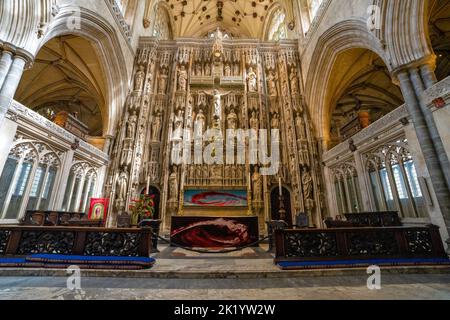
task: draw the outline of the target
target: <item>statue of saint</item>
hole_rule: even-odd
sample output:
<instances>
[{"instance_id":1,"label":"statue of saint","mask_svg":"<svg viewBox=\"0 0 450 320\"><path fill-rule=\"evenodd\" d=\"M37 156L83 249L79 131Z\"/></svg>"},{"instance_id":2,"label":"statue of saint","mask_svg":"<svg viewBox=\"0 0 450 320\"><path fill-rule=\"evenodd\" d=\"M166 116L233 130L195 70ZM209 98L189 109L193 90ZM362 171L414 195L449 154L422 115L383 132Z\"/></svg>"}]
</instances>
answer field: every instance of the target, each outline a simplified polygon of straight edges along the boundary
<instances>
[{"instance_id":1,"label":"statue of saint","mask_svg":"<svg viewBox=\"0 0 450 320\"><path fill-rule=\"evenodd\" d=\"M312 191L313 187L312 185L313 181L311 175L307 170L306 167L303 171L302 177L302 181L304 196L305 199L312 199Z\"/></svg>"},{"instance_id":2,"label":"statue of saint","mask_svg":"<svg viewBox=\"0 0 450 320\"><path fill-rule=\"evenodd\" d=\"M259 130L259 120L257 116L256 111L253 111L250 120L250 128L257 131Z\"/></svg>"},{"instance_id":3,"label":"statue of saint","mask_svg":"<svg viewBox=\"0 0 450 320\"><path fill-rule=\"evenodd\" d=\"M135 82L134 89L137 91L141 91L143 87L145 76L144 66L139 66L139 68L135 76Z\"/></svg>"},{"instance_id":4,"label":"statue of saint","mask_svg":"<svg viewBox=\"0 0 450 320\"><path fill-rule=\"evenodd\" d=\"M293 68L290 76L291 86L291 93L294 95L298 94L298 89L299 91L298 84L297 71Z\"/></svg>"},{"instance_id":5,"label":"statue of saint","mask_svg":"<svg viewBox=\"0 0 450 320\"><path fill-rule=\"evenodd\" d=\"M211 64L207 63L206 63L204 71L204 75L207 76L211 76L211 72L212 72L211 68Z\"/></svg>"},{"instance_id":6,"label":"statue of saint","mask_svg":"<svg viewBox=\"0 0 450 320\"><path fill-rule=\"evenodd\" d=\"M159 141L162 122L162 117L160 112L157 112L154 117L152 121L152 125L151 140L154 141Z\"/></svg>"},{"instance_id":7,"label":"statue of saint","mask_svg":"<svg viewBox=\"0 0 450 320\"><path fill-rule=\"evenodd\" d=\"M126 200L127 196L128 176L128 172L126 166L120 174L117 181L117 188L116 192L117 196L117 199L124 200L122 201Z\"/></svg>"},{"instance_id":8,"label":"statue of saint","mask_svg":"<svg viewBox=\"0 0 450 320\"><path fill-rule=\"evenodd\" d=\"M258 167L255 167L255 171L254 171L252 179L253 185L253 201L262 201L262 177L259 171Z\"/></svg>"},{"instance_id":9,"label":"statue of saint","mask_svg":"<svg viewBox=\"0 0 450 320\"><path fill-rule=\"evenodd\" d=\"M178 140L182 139L183 132L184 112L181 110L180 109L178 113L175 117L174 122L174 131L173 140Z\"/></svg>"},{"instance_id":10,"label":"statue of saint","mask_svg":"<svg viewBox=\"0 0 450 320\"><path fill-rule=\"evenodd\" d=\"M136 129L137 120L137 116L135 111L134 110L132 114L129 118L127 123L126 138L133 139L135 135Z\"/></svg>"},{"instance_id":11,"label":"statue of saint","mask_svg":"<svg viewBox=\"0 0 450 320\"><path fill-rule=\"evenodd\" d=\"M195 138L199 138L202 137L205 129L206 122L206 118L204 114L202 109L199 109L198 113L195 120Z\"/></svg>"},{"instance_id":12,"label":"statue of saint","mask_svg":"<svg viewBox=\"0 0 450 320\"><path fill-rule=\"evenodd\" d=\"M238 118L236 113L235 113L233 108L232 108L227 118L227 123L228 129L232 130L236 130L237 128L238 122Z\"/></svg>"},{"instance_id":13,"label":"statue of saint","mask_svg":"<svg viewBox=\"0 0 450 320\"><path fill-rule=\"evenodd\" d=\"M257 92L257 76L252 67L250 67L248 73L247 78L248 84L248 88L249 92Z\"/></svg>"},{"instance_id":14,"label":"statue of saint","mask_svg":"<svg viewBox=\"0 0 450 320\"><path fill-rule=\"evenodd\" d=\"M182 91L186 91L187 86L188 74L184 65L182 65L179 71L178 82L179 90Z\"/></svg>"},{"instance_id":15,"label":"statue of saint","mask_svg":"<svg viewBox=\"0 0 450 320\"><path fill-rule=\"evenodd\" d=\"M178 197L178 180L177 169L173 167L172 172L169 177L169 200L172 201L177 201Z\"/></svg>"},{"instance_id":16,"label":"statue of saint","mask_svg":"<svg viewBox=\"0 0 450 320\"><path fill-rule=\"evenodd\" d=\"M227 63L224 68L224 73L225 77L231 77L231 68L229 64Z\"/></svg>"},{"instance_id":17,"label":"statue of saint","mask_svg":"<svg viewBox=\"0 0 450 320\"><path fill-rule=\"evenodd\" d=\"M196 76L200 77L201 76L202 76L203 71L202 70L202 65L199 61L196 65L195 69L196 71L195 70Z\"/></svg>"},{"instance_id":18,"label":"statue of saint","mask_svg":"<svg viewBox=\"0 0 450 320\"><path fill-rule=\"evenodd\" d=\"M297 113L297 116L295 121L296 123L298 138L303 139L301 140L306 139L306 135L304 119L300 113Z\"/></svg>"},{"instance_id":19,"label":"statue of saint","mask_svg":"<svg viewBox=\"0 0 450 320\"><path fill-rule=\"evenodd\" d=\"M158 93L160 94L164 94L166 92L167 80L167 75L165 74L165 70L162 70L160 75L159 76L159 82Z\"/></svg>"},{"instance_id":20,"label":"statue of saint","mask_svg":"<svg viewBox=\"0 0 450 320\"><path fill-rule=\"evenodd\" d=\"M272 96L277 96L276 80L276 78L273 72L270 72L268 77L267 79L268 83L269 95Z\"/></svg>"},{"instance_id":21,"label":"statue of saint","mask_svg":"<svg viewBox=\"0 0 450 320\"><path fill-rule=\"evenodd\" d=\"M271 123L271 128L274 129L280 129L280 124L279 115L276 113L275 113L272 118Z\"/></svg>"}]
</instances>

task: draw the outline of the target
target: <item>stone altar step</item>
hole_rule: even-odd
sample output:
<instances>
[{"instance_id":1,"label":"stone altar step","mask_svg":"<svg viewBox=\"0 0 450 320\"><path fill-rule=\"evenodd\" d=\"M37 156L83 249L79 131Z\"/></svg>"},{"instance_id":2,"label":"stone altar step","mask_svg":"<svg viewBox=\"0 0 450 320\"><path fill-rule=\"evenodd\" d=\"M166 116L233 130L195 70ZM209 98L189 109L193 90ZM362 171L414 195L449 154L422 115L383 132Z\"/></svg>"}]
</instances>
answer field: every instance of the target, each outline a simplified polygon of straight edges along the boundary
<instances>
[{"instance_id":1,"label":"stone altar step","mask_svg":"<svg viewBox=\"0 0 450 320\"><path fill-rule=\"evenodd\" d=\"M282 271L274 265L272 259L163 259L159 259L153 269L140 271L102 270L82 270L82 277L103 277L164 279L264 279L314 277L341 276L360 276L367 275L365 268L351 269L302 270L292 271ZM0 269L0 277L68 277L66 270L36 269ZM382 273L397 274L450 274L450 268L447 266L435 266L431 267L419 266L414 267L388 267L382 268Z\"/></svg>"}]
</instances>

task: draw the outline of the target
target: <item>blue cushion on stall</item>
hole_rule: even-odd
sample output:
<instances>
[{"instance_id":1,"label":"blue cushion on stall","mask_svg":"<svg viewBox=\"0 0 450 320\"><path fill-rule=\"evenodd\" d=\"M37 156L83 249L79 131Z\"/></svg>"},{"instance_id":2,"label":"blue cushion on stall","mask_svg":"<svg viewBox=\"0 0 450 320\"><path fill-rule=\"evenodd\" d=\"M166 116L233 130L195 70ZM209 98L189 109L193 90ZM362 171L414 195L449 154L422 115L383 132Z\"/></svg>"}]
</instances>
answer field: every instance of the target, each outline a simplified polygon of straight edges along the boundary
<instances>
[{"instance_id":1,"label":"blue cushion on stall","mask_svg":"<svg viewBox=\"0 0 450 320\"><path fill-rule=\"evenodd\" d=\"M4 257L0 258L0 267L7 268L18 268L23 267L38 268L43 266L43 264L42 263L34 262L29 262L24 258L7 258Z\"/></svg>"},{"instance_id":2,"label":"blue cushion on stall","mask_svg":"<svg viewBox=\"0 0 450 320\"><path fill-rule=\"evenodd\" d=\"M26 257L27 262L39 262L49 264L57 264L70 265L74 264L81 265L92 265L115 266L132 266L149 267L153 266L156 261L155 259L147 257L125 257L103 256L75 256L67 255L45 254L37 254Z\"/></svg>"},{"instance_id":3,"label":"blue cushion on stall","mask_svg":"<svg viewBox=\"0 0 450 320\"><path fill-rule=\"evenodd\" d=\"M347 260L325 261L298 261L280 262L276 265L283 270L317 269L340 268L354 268L367 267L372 265L383 266L425 266L446 265L450 266L450 259L446 258L412 258L408 259L381 259L359 260Z\"/></svg>"}]
</instances>

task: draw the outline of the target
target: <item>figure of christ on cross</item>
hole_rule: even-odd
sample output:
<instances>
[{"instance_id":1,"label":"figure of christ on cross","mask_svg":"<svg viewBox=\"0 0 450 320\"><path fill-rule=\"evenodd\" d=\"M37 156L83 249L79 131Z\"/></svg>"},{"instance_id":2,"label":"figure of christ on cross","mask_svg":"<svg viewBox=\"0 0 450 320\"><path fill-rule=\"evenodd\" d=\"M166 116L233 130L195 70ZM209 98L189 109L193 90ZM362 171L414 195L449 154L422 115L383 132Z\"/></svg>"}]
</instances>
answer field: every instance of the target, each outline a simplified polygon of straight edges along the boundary
<instances>
[{"instance_id":1,"label":"figure of christ on cross","mask_svg":"<svg viewBox=\"0 0 450 320\"><path fill-rule=\"evenodd\" d=\"M217 117L220 121L222 118L222 107L221 98L230 94L231 92L232 91L226 92L222 92L217 89L212 90L208 91L203 91L206 95L211 96L213 97L214 107L214 113L213 117Z\"/></svg>"}]
</instances>

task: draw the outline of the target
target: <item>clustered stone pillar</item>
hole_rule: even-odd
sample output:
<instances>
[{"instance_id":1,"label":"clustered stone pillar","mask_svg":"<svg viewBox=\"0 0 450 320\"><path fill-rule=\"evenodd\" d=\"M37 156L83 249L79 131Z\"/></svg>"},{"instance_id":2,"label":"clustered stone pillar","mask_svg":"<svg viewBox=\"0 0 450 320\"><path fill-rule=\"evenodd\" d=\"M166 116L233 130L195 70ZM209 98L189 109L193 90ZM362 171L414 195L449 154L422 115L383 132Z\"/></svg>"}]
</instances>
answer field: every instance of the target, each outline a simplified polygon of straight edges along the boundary
<instances>
[{"instance_id":1,"label":"clustered stone pillar","mask_svg":"<svg viewBox=\"0 0 450 320\"><path fill-rule=\"evenodd\" d=\"M418 68L410 68L406 70L402 70L397 76L400 82L400 86L405 100L408 111L412 119L416 132L435 192L445 223L450 235L450 186L449 179L450 165L443 144L442 140L438 132L432 113L421 99L422 95L425 90L425 86L429 87L436 83L436 79L433 72L429 66L425 65L420 68L420 73Z\"/></svg>"},{"instance_id":2,"label":"clustered stone pillar","mask_svg":"<svg viewBox=\"0 0 450 320\"><path fill-rule=\"evenodd\" d=\"M24 55L12 52L14 51L9 49L5 47L1 53L0 62L0 124L2 124L7 111L14 97L16 91L18 87L24 71L26 64L30 59Z\"/></svg>"}]
</instances>

